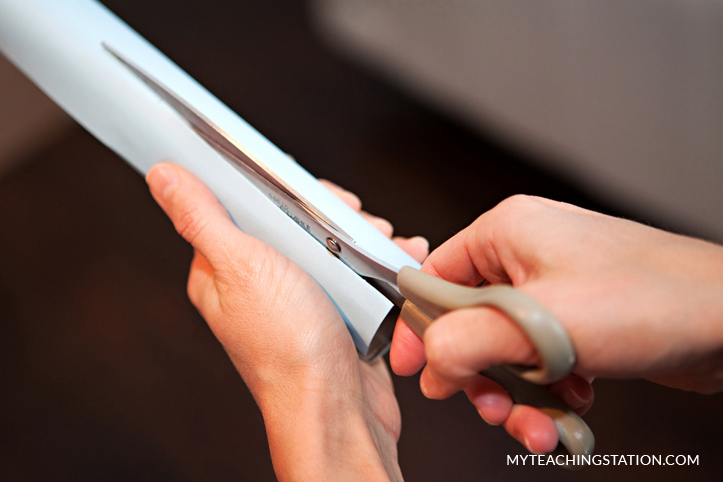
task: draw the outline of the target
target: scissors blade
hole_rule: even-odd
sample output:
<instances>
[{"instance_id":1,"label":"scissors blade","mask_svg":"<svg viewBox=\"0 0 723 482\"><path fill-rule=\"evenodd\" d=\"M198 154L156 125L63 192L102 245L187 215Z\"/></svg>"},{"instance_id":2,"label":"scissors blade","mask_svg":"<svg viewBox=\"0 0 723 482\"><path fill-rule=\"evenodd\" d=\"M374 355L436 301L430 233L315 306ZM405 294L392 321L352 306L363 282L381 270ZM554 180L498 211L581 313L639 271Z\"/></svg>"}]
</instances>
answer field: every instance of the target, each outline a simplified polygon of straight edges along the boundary
<instances>
[{"instance_id":1,"label":"scissors blade","mask_svg":"<svg viewBox=\"0 0 723 482\"><path fill-rule=\"evenodd\" d=\"M397 306L402 307L406 300L398 289L397 278L399 270L362 249L355 243L351 242L343 236L339 236L336 240L339 248L337 255L342 261L359 275L363 277L388 298Z\"/></svg>"},{"instance_id":2,"label":"scissors blade","mask_svg":"<svg viewBox=\"0 0 723 482\"><path fill-rule=\"evenodd\" d=\"M103 41L102 46L141 80L169 105L208 143L243 171L259 178L275 189L289 201L294 203L316 221L322 223L347 236L341 228L326 217L307 200L227 133L164 85L108 44ZM273 200L283 210L287 211L277 197Z\"/></svg>"},{"instance_id":3,"label":"scissors blade","mask_svg":"<svg viewBox=\"0 0 723 482\"><path fill-rule=\"evenodd\" d=\"M359 275L366 278L383 282L375 285L397 304L404 303L397 287L397 276L398 270L359 247L354 240L291 187L239 143L215 124L169 89L119 52L104 42L102 46L166 102L209 144L237 167L250 175L249 180L268 195L274 203L310 234Z\"/></svg>"}]
</instances>

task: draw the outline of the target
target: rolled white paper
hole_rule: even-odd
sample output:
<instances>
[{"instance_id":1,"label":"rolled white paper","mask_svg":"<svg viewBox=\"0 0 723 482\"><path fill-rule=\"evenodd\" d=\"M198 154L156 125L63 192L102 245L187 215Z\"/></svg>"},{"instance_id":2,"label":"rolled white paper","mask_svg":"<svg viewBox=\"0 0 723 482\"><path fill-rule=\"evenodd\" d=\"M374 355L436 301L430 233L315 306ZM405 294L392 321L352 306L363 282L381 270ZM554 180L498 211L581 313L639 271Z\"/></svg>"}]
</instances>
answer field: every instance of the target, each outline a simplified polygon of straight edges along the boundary
<instances>
[{"instance_id":1,"label":"rolled white paper","mask_svg":"<svg viewBox=\"0 0 723 482\"><path fill-rule=\"evenodd\" d=\"M265 242L297 263L319 283L333 300L349 327L359 352L365 354L379 326L392 307L391 302L336 258L284 213L203 140L162 100L102 47L102 42L106 42L184 99L239 142L357 241L360 246L397 268L407 265L418 267L418 263L322 186L308 173L103 6L92 0L0 0L0 50L48 95L90 132L142 173L158 162L171 161L190 171L209 187L242 230Z\"/></svg>"}]
</instances>

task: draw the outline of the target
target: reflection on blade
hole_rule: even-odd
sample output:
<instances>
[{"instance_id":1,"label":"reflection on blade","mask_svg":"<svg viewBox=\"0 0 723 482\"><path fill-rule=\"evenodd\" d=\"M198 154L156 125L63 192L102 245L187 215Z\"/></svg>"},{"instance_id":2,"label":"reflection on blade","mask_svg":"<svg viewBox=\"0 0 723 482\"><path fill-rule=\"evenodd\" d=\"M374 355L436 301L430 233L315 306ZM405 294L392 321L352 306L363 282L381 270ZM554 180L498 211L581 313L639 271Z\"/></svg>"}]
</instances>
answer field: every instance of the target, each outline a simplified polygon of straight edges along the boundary
<instances>
[{"instance_id":1,"label":"reflection on blade","mask_svg":"<svg viewBox=\"0 0 723 482\"><path fill-rule=\"evenodd\" d=\"M397 288L396 283L397 270L359 247L353 239L328 219L317 209L236 141L207 118L159 82L107 44L103 43L103 47L157 94L179 114L203 139L236 167L248 174L247 179L269 197L274 203L300 226L354 271L362 277L380 281L374 285L395 303L401 306L404 300Z\"/></svg>"},{"instance_id":2,"label":"reflection on blade","mask_svg":"<svg viewBox=\"0 0 723 482\"><path fill-rule=\"evenodd\" d=\"M143 70L106 43L102 46L124 65L157 94L188 122L195 131L214 148L235 165L275 191L280 196L271 198L276 204L298 223L308 231L308 226L304 226L291 210L288 203L294 204L308 216L316 222L328 226L344 236L350 238L338 226L329 220L309 202L265 165L257 159L240 144L211 121Z\"/></svg>"}]
</instances>

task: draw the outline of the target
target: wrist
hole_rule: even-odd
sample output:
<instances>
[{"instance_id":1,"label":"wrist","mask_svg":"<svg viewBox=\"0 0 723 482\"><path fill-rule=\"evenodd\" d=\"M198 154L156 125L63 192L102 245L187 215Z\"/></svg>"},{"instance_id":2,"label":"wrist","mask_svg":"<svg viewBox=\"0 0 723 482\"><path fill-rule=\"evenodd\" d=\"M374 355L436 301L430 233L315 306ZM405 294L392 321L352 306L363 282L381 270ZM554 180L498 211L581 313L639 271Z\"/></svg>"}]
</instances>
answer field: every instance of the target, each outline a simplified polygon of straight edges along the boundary
<instances>
[{"instance_id":1,"label":"wrist","mask_svg":"<svg viewBox=\"0 0 723 482\"><path fill-rule=\"evenodd\" d=\"M402 480L396 458L396 437L380 426L369 409L360 378L356 375L343 377L338 375L334 378L311 376L290 378L282 388L278 385L255 395L264 417L272 460L279 480L285 481L304 480Z\"/></svg>"}]
</instances>

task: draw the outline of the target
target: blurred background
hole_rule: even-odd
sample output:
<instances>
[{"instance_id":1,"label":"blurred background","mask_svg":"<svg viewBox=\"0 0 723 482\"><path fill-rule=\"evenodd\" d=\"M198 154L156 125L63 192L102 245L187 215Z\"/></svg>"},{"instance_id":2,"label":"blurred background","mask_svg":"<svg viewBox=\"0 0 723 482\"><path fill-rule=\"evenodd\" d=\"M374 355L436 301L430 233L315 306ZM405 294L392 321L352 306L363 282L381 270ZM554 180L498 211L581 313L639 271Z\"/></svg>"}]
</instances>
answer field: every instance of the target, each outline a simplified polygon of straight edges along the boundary
<instances>
[{"instance_id":1,"label":"blurred background","mask_svg":"<svg viewBox=\"0 0 723 482\"><path fill-rule=\"evenodd\" d=\"M367 210L391 220L400 236L424 235L437 246L501 200L515 193L540 195L687 234L722 241L723 121L723 5L717 1L533 2L345 0L211 0L207 1L105 0L106 5L314 175L327 178L359 194ZM11 65L0 56L0 480L179 480L274 480L261 414L228 359L184 294L191 251L152 200L141 176L67 117ZM597 401L586 418L596 435L598 454L699 454L699 467L594 467L571 473L555 467L507 467L506 456L526 452L500 428L485 425L462 395L442 402L423 399L416 378L394 378L404 420L398 456L407 481L468 480L719 480L723 398L679 392L640 381L595 381Z\"/></svg>"}]
</instances>

